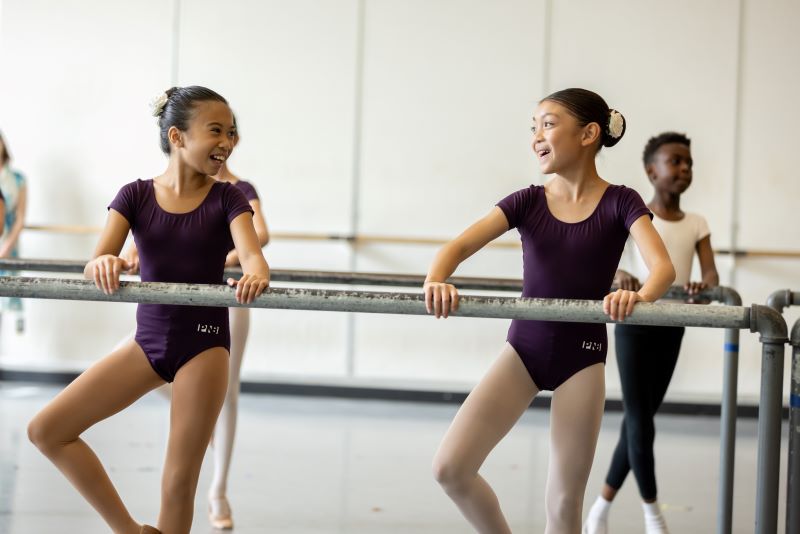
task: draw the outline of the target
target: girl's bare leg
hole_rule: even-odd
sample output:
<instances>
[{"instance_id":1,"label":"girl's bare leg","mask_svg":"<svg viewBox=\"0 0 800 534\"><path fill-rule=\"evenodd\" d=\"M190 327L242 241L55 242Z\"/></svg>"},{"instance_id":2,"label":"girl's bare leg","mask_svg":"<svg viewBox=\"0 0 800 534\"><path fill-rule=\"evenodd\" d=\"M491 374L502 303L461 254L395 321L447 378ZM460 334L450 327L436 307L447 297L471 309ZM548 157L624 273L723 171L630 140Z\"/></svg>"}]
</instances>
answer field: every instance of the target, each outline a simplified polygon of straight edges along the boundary
<instances>
[{"instance_id":1,"label":"girl's bare leg","mask_svg":"<svg viewBox=\"0 0 800 534\"><path fill-rule=\"evenodd\" d=\"M554 391L551 406L551 444L546 494L547 534L579 534L581 529L581 518L584 493L592 464L603 413L605 396L604 365L599 363L582 370L571 377Z\"/></svg>"},{"instance_id":2,"label":"girl's bare leg","mask_svg":"<svg viewBox=\"0 0 800 534\"><path fill-rule=\"evenodd\" d=\"M228 380L228 351L221 347L215 347L199 354L186 363L178 372L172 385L170 432L162 480L161 509L158 522L159 529L166 534L188 534L191 527L196 489L203 457L225 396Z\"/></svg>"},{"instance_id":3,"label":"girl's bare leg","mask_svg":"<svg viewBox=\"0 0 800 534\"><path fill-rule=\"evenodd\" d=\"M434 476L462 513L478 532L495 534L510 533L510 528L502 513L497 497L489 485L477 472L489 453L508 432L529 406L538 391L527 370L514 349L507 343L500 355L462 405L443 439L435 456L433 466Z\"/></svg>"},{"instance_id":4,"label":"girl's bare leg","mask_svg":"<svg viewBox=\"0 0 800 534\"><path fill-rule=\"evenodd\" d=\"M129 341L89 368L63 390L33 418L28 427L29 438L44 455L48 457L82 495L97 511L115 533L138 533L140 525L133 520L96 455L80 437L83 432L96 423L124 409L149 391L163 384L163 379L155 373L142 350L135 342Z\"/></svg>"}]
</instances>

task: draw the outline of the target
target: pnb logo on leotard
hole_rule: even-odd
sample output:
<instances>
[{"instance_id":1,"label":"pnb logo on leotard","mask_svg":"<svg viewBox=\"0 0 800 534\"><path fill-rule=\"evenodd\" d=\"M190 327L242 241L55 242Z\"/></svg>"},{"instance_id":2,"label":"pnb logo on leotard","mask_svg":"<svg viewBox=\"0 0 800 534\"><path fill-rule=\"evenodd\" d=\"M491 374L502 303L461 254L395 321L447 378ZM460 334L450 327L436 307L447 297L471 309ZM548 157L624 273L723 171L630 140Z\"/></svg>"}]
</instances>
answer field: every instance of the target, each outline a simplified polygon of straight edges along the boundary
<instances>
[{"instance_id":1,"label":"pnb logo on leotard","mask_svg":"<svg viewBox=\"0 0 800 534\"><path fill-rule=\"evenodd\" d=\"M197 324L197 332L204 333L215 334L219 334L220 327L211 325Z\"/></svg>"},{"instance_id":2,"label":"pnb logo on leotard","mask_svg":"<svg viewBox=\"0 0 800 534\"><path fill-rule=\"evenodd\" d=\"M589 341L583 341L582 343L582 347L580 348L593 351L602 351L602 343Z\"/></svg>"}]
</instances>

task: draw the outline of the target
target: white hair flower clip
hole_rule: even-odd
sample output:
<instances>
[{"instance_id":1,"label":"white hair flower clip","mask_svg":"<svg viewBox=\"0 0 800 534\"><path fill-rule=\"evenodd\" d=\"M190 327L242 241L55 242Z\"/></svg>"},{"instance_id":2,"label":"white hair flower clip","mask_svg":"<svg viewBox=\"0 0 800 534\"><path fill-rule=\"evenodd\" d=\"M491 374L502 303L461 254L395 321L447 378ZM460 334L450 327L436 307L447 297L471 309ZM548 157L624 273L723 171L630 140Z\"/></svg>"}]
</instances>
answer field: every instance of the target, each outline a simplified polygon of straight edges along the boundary
<instances>
[{"instance_id":1,"label":"white hair flower clip","mask_svg":"<svg viewBox=\"0 0 800 534\"><path fill-rule=\"evenodd\" d=\"M150 104L152 115L155 117L159 117L161 114L168 100L168 96L166 92L163 92L151 101Z\"/></svg>"},{"instance_id":2,"label":"white hair flower clip","mask_svg":"<svg viewBox=\"0 0 800 534\"><path fill-rule=\"evenodd\" d=\"M610 112L608 127L608 132L612 138L617 139L622 135L624 127L624 119L622 114L617 111L612 109Z\"/></svg>"}]
</instances>

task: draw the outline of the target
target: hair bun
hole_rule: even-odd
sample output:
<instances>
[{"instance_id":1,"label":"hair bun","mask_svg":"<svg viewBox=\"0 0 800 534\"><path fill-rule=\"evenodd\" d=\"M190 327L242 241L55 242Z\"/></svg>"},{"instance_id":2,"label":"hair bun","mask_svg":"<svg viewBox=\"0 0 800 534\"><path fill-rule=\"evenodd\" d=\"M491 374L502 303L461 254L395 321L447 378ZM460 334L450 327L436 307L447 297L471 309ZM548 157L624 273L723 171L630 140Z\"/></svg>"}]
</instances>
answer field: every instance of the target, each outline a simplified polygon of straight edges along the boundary
<instances>
[{"instance_id":1,"label":"hair bun","mask_svg":"<svg viewBox=\"0 0 800 534\"><path fill-rule=\"evenodd\" d=\"M615 109L609 109L608 123L603 133L603 146L608 147L614 147L622 138L626 130L626 121L623 115Z\"/></svg>"},{"instance_id":2,"label":"hair bun","mask_svg":"<svg viewBox=\"0 0 800 534\"><path fill-rule=\"evenodd\" d=\"M160 94L151 100L150 105L151 112L152 116L156 117L160 117L165 107L168 100L168 94L165 92Z\"/></svg>"}]
</instances>

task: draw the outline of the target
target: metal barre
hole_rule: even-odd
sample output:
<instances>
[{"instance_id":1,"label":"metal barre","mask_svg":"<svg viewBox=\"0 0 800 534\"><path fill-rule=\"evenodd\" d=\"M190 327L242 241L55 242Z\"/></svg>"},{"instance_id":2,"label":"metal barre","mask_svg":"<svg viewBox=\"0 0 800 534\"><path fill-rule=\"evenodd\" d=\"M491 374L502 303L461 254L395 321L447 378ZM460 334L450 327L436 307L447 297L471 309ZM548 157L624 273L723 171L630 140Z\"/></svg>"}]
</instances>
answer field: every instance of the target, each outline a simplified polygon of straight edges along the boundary
<instances>
[{"instance_id":1,"label":"metal barre","mask_svg":"<svg viewBox=\"0 0 800 534\"><path fill-rule=\"evenodd\" d=\"M762 345L762 381L759 417L759 435L756 504L756 534L774 534L777 530L777 503L779 463L772 452L780 440L783 345L788 341L786 323L777 311L764 306L743 307L739 306L710 307L681 304L660 304L640 303L624 323L666 326L695 326L736 330L746 328L760 333ZM221 285L172 284L155 282L121 282L119 291L111 295L104 294L89 280L16 277L0 277L0 296L34 298L228 307L240 306L235 300L232 289ZM264 308L426 315L423 298L420 293L388 293L316 289L272 288L256 299L249 307ZM600 301L463 296L456 316L599 323L613 323L602 311Z\"/></svg>"},{"instance_id":2,"label":"metal barre","mask_svg":"<svg viewBox=\"0 0 800 534\"><path fill-rule=\"evenodd\" d=\"M92 281L79 279L12 277L0 277L0 296L68 300L80 300L223 307L242 307L235 300L233 289L223 285L179 284L156 282L120 282L120 289L112 295L106 295L96 288ZM271 288L247 307L258 308L287 309L415 315L427 315L422 293L397 293L298 288ZM461 296L458 312L454 316L573 322L606 323L614 322L602 311L601 301L556 299L534 299L506 297ZM673 326L691 326L717 328L751 328L751 308L728 306L701 307L693 305L640 303L625 323L630 324Z\"/></svg>"}]
</instances>

